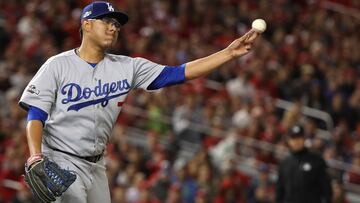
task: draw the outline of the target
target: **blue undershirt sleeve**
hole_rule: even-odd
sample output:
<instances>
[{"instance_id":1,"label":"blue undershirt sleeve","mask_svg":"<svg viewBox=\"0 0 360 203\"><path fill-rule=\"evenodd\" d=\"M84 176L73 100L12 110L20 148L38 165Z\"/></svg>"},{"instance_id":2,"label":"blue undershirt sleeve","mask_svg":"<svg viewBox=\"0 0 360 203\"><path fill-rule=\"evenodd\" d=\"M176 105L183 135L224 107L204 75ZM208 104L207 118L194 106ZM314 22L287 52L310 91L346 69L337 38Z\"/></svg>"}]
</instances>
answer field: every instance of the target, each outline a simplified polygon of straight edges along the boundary
<instances>
[{"instance_id":1,"label":"blue undershirt sleeve","mask_svg":"<svg viewBox=\"0 0 360 203\"><path fill-rule=\"evenodd\" d=\"M48 115L48 114L44 111L39 108L32 106L30 106L28 112L27 121L36 120L40 120L43 124L44 126L46 119L47 121Z\"/></svg>"},{"instance_id":2,"label":"blue undershirt sleeve","mask_svg":"<svg viewBox=\"0 0 360 203\"><path fill-rule=\"evenodd\" d=\"M159 75L147 88L147 90L154 90L165 87L178 84L181 84L185 82L185 64L183 64L179 66L165 66L161 73Z\"/></svg>"}]
</instances>

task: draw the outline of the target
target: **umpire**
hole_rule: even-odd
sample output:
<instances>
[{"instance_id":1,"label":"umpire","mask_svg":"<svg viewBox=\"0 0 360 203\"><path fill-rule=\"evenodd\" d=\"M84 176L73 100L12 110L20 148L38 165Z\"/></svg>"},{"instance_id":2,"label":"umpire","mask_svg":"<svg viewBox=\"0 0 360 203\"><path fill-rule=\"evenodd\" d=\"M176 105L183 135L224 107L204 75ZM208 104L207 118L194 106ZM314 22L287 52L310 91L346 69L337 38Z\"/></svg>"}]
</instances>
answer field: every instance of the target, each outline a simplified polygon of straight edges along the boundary
<instances>
[{"instance_id":1,"label":"umpire","mask_svg":"<svg viewBox=\"0 0 360 203\"><path fill-rule=\"evenodd\" d=\"M291 152L280 164L278 171L278 178L276 190L276 203L331 203L332 194L330 180L330 179L327 173L327 167L323 158L319 155L308 150L304 145L305 140L303 127L299 125L296 125L290 128L288 139L287 141Z\"/></svg>"}]
</instances>

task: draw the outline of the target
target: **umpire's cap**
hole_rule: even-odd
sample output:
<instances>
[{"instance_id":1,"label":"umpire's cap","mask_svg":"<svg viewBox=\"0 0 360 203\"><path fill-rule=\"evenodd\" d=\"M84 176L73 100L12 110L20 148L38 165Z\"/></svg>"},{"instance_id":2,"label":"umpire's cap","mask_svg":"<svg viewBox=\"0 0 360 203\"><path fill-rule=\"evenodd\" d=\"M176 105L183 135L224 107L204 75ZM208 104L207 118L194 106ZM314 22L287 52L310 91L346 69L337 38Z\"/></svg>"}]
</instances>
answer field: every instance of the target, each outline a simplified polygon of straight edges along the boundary
<instances>
[{"instance_id":1,"label":"umpire's cap","mask_svg":"<svg viewBox=\"0 0 360 203\"><path fill-rule=\"evenodd\" d=\"M115 8L111 3L103 1L96 1L84 7L84 8L81 15L81 20L88 19L97 19L107 16L105 17L110 17L115 19L122 25L126 24L128 21L128 15L122 12L116 10Z\"/></svg>"},{"instance_id":2,"label":"umpire's cap","mask_svg":"<svg viewBox=\"0 0 360 203\"><path fill-rule=\"evenodd\" d=\"M289 137L292 138L304 137L304 128L300 125L295 125L291 127L288 134L289 134Z\"/></svg>"}]
</instances>

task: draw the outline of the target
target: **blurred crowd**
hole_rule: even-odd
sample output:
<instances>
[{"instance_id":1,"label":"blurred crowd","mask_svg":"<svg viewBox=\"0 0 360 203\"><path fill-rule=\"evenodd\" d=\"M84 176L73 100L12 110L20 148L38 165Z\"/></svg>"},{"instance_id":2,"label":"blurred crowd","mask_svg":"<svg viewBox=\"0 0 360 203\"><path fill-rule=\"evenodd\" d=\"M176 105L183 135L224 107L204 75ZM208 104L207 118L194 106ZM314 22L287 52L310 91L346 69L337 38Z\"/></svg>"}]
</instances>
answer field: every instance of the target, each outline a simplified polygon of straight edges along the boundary
<instances>
[{"instance_id":1,"label":"blurred crowd","mask_svg":"<svg viewBox=\"0 0 360 203\"><path fill-rule=\"evenodd\" d=\"M170 0L116 0L112 3L130 15L130 21L120 32L118 45L112 49L113 53L146 58L161 64L177 65L208 55L225 47L234 39L249 30L253 19L262 18L267 21L268 29L256 43L255 48L250 54L226 64L206 78L199 79L180 86L170 87L150 94L143 91L134 91L127 100L124 111L131 106L146 112L146 118L143 114L121 113L106 154L109 179L113 202L146 203L165 202L268 203L273 202L275 181L269 174L286 153L286 133L290 125L301 123L305 128L307 145L322 154L328 162L340 161L348 165L347 170L330 169L333 180L333 203L347 203L343 185L349 183L360 186L360 51L359 19L350 12L359 13L360 4L357 0L335 1L350 10L342 14L327 7L327 1L295 0ZM18 107L17 102L25 86L43 63L52 55L80 46L79 17L82 7L91 1L84 0L26 0L0 1L0 202L33 202L30 193L23 181L24 164L28 156L25 133L26 113ZM331 130L316 119L304 116L301 112L302 105L328 112L335 123ZM184 163L178 160L182 140L201 146L200 150ZM141 146L126 142L130 127L143 130L147 143ZM292 107L286 111L276 107L276 98L293 102ZM253 176L239 169L239 163L246 163L254 168ZM317 128L331 131L326 139L318 134ZM259 147L259 143L271 144L272 149Z\"/></svg>"}]
</instances>

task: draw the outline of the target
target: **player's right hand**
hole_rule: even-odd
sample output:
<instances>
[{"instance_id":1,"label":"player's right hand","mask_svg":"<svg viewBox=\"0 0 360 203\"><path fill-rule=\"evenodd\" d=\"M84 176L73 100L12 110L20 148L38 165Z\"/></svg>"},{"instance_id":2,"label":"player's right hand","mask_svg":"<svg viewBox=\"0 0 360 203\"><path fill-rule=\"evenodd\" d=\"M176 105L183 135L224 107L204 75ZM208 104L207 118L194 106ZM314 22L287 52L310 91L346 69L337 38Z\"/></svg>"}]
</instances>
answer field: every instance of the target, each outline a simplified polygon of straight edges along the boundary
<instances>
[{"instance_id":1,"label":"player's right hand","mask_svg":"<svg viewBox=\"0 0 360 203\"><path fill-rule=\"evenodd\" d=\"M246 54L250 51L253 46L253 44L258 36L261 35L257 32L256 32L252 29L239 38L233 41L226 49L229 52L232 57L238 57Z\"/></svg>"}]
</instances>

